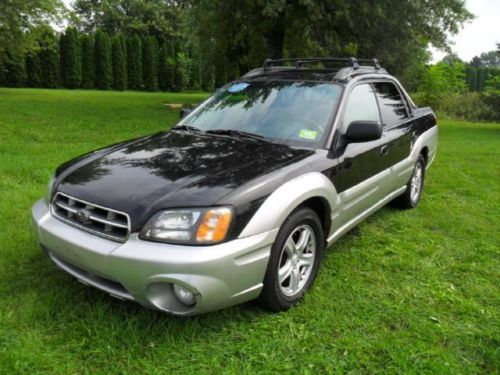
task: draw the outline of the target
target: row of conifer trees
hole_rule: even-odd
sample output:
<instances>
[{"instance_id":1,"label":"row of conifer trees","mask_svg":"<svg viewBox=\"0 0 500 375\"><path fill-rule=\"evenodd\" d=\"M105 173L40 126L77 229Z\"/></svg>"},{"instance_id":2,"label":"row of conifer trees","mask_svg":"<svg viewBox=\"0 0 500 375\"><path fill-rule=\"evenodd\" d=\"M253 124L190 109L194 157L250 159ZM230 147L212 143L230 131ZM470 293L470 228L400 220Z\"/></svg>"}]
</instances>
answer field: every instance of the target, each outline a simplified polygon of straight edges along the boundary
<instances>
[{"instance_id":1,"label":"row of conifer trees","mask_svg":"<svg viewBox=\"0 0 500 375\"><path fill-rule=\"evenodd\" d=\"M91 34L81 33L70 27L58 36L52 35L55 40L45 37L38 42L39 48L23 56L11 55L7 61L3 62L3 73L0 77L0 85L19 87L76 88L97 89L163 91L201 90L213 91L214 87L214 71L202 71L201 67L179 47L179 43L174 41L159 41L153 36L125 36L121 34L111 36L101 30Z\"/></svg>"}]
</instances>

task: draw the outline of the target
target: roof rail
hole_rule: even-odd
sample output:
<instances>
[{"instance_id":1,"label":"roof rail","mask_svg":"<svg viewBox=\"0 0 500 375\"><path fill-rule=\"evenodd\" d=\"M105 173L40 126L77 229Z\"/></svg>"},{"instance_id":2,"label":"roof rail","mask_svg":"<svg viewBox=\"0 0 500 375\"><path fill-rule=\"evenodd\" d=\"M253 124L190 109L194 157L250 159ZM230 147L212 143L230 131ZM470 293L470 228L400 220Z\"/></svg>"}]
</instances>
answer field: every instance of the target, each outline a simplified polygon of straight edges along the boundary
<instances>
[{"instance_id":1,"label":"roof rail","mask_svg":"<svg viewBox=\"0 0 500 375\"><path fill-rule=\"evenodd\" d=\"M306 64L326 63L330 62L337 63L343 63L344 67L349 67L355 70L359 69L361 63L367 63L371 65L376 70L382 69L379 62L376 58L370 59L359 59L355 57L344 58L328 57L313 57L311 58L298 58L276 59L266 59L261 67L265 71L272 67L281 66L285 63L293 63L295 68L303 68Z\"/></svg>"},{"instance_id":2,"label":"roof rail","mask_svg":"<svg viewBox=\"0 0 500 375\"><path fill-rule=\"evenodd\" d=\"M331 79L341 81L347 80L357 75L373 73L384 74L388 74L386 70L382 68L379 62L376 58L370 59L359 59L355 57L344 58L330 57L310 57L308 58L296 58L274 59L268 59L264 60L262 67L254 69L245 74L240 78L245 79L256 78L276 73L292 72L305 72L310 71L320 75L322 71ZM306 66L319 63L335 63L335 67L318 67L316 66L308 67Z\"/></svg>"}]
</instances>

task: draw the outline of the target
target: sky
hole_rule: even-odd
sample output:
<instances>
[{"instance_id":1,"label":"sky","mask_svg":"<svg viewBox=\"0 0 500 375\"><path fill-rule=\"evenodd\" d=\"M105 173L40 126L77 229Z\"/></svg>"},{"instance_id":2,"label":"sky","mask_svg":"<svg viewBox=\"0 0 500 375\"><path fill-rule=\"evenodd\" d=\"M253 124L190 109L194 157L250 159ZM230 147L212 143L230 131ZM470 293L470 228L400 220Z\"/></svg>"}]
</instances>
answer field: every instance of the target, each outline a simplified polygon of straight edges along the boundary
<instances>
[{"instance_id":1,"label":"sky","mask_svg":"<svg viewBox=\"0 0 500 375\"><path fill-rule=\"evenodd\" d=\"M450 38L454 43L451 47L453 51L464 61L470 61L474 56L479 55L483 52L487 52L496 49L496 43L500 43L500 0L466 0L466 8L477 17L474 20L466 24L458 34ZM432 61L437 62L447 53L430 48L433 56ZM66 5L70 5L73 0L62 0Z\"/></svg>"},{"instance_id":2,"label":"sky","mask_svg":"<svg viewBox=\"0 0 500 375\"><path fill-rule=\"evenodd\" d=\"M479 55L483 52L487 52L492 50L496 50L496 43L500 43L500 0L466 0L466 8L477 17L474 20L466 24L458 34L449 38L455 43L451 47L453 51L463 60L467 62L471 60L474 56ZM446 53L432 49L433 57L433 62L439 61Z\"/></svg>"}]
</instances>

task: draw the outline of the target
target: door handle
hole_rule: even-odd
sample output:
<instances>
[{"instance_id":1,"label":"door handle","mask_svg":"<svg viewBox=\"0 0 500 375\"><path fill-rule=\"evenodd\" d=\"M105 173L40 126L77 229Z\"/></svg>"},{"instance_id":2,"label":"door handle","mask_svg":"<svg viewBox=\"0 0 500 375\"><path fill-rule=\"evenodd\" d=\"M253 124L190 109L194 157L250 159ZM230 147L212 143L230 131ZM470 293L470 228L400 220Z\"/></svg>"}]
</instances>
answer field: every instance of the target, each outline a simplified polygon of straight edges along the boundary
<instances>
[{"instance_id":1,"label":"door handle","mask_svg":"<svg viewBox=\"0 0 500 375\"><path fill-rule=\"evenodd\" d=\"M389 150L389 146L387 145L385 145L381 147L379 151L381 155L387 155Z\"/></svg>"}]
</instances>

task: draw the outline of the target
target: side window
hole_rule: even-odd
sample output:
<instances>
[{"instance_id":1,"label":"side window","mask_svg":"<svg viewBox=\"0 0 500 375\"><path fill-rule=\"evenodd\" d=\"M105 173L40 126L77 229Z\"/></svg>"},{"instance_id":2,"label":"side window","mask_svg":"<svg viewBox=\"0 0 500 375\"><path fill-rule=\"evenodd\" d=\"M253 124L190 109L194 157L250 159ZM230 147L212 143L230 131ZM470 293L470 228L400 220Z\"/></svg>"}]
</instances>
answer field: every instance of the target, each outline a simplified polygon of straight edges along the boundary
<instances>
[{"instance_id":1,"label":"side window","mask_svg":"<svg viewBox=\"0 0 500 375\"><path fill-rule=\"evenodd\" d=\"M408 117L405 103L396 86L390 82L374 82L375 91L379 101L382 118L384 126L391 127L398 124Z\"/></svg>"},{"instance_id":2,"label":"side window","mask_svg":"<svg viewBox=\"0 0 500 375\"><path fill-rule=\"evenodd\" d=\"M343 128L346 129L349 124L354 121L375 121L380 122L380 116L376 98L371 85L369 84L360 84L362 85L355 86L351 92L345 109L343 123Z\"/></svg>"}]
</instances>

